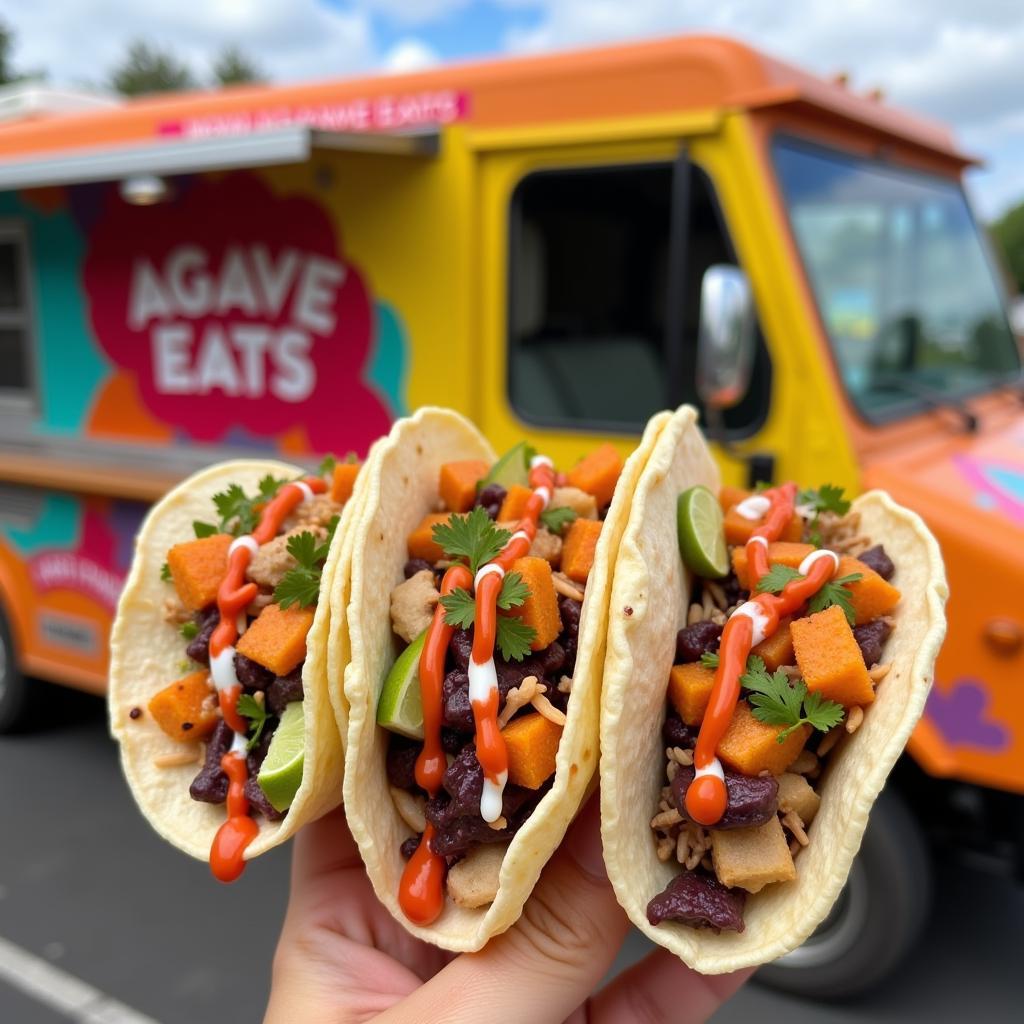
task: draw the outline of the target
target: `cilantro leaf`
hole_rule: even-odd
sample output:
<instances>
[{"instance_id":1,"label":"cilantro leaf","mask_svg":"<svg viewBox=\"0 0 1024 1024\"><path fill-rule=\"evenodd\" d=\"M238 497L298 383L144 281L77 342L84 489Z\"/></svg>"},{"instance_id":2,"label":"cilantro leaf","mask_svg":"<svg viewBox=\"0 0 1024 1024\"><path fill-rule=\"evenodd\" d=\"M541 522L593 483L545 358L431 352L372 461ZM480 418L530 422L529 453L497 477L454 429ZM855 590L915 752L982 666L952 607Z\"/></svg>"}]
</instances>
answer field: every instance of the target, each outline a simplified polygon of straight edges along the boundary
<instances>
[{"instance_id":1,"label":"cilantro leaf","mask_svg":"<svg viewBox=\"0 0 1024 1024\"><path fill-rule=\"evenodd\" d=\"M810 505L814 510L816 516L822 512L832 512L842 517L849 511L851 503L844 496L844 489L838 485L824 484L818 489L807 489L800 491L798 500L800 504Z\"/></svg>"},{"instance_id":2,"label":"cilantro leaf","mask_svg":"<svg viewBox=\"0 0 1024 1024\"><path fill-rule=\"evenodd\" d=\"M198 634L198 626L194 621L190 620L181 624L179 631L182 636L186 639L192 639Z\"/></svg>"},{"instance_id":3,"label":"cilantro leaf","mask_svg":"<svg viewBox=\"0 0 1024 1024\"><path fill-rule=\"evenodd\" d=\"M573 509L565 506L553 508L548 508L540 513L540 519L544 526L551 532L559 535L574 522L578 515Z\"/></svg>"},{"instance_id":4,"label":"cilantro leaf","mask_svg":"<svg viewBox=\"0 0 1024 1024\"><path fill-rule=\"evenodd\" d=\"M847 585L862 578L862 573L854 573L828 581L816 594L811 597L808 603L808 610L813 613L821 611L833 605L838 605L842 610L851 626L855 623L855 611L853 607L851 593Z\"/></svg>"},{"instance_id":5,"label":"cilantro leaf","mask_svg":"<svg viewBox=\"0 0 1024 1024\"><path fill-rule=\"evenodd\" d=\"M318 547L317 539L311 531L303 531L288 537L286 544L287 552L304 568L313 568L317 559Z\"/></svg>"},{"instance_id":6,"label":"cilantro leaf","mask_svg":"<svg viewBox=\"0 0 1024 1024\"><path fill-rule=\"evenodd\" d=\"M718 668L720 661L720 657L718 653L706 652L700 656L700 663L703 667L714 670Z\"/></svg>"},{"instance_id":7,"label":"cilantro leaf","mask_svg":"<svg viewBox=\"0 0 1024 1024\"><path fill-rule=\"evenodd\" d=\"M522 605L531 593L519 572L510 572L503 577L502 586L497 599L497 607L502 610L507 610Z\"/></svg>"},{"instance_id":8,"label":"cilantro leaf","mask_svg":"<svg viewBox=\"0 0 1024 1024\"><path fill-rule=\"evenodd\" d=\"M447 522L435 524L432 531L433 540L452 558L465 558L469 564L470 571L475 575L478 569L496 556L511 538L511 533L496 526L482 507L476 506L466 516L452 515Z\"/></svg>"},{"instance_id":9,"label":"cilantro leaf","mask_svg":"<svg viewBox=\"0 0 1024 1024\"><path fill-rule=\"evenodd\" d=\"M798 679L791 683L782 667L769 675L761 659L756 660L761 664L752 666L748 660L748 670L741 678L741 684L751 692L748 698L754 717L765 724L787 726L777 737L777 743L783 743L793 731L807 724L820 731L827 731L841 721L845 712L841 704L822 698L821 693L809 693L805 681Z\"/></svg>"},{"instance_id":10,"label":"cilantro leaf","mask_svg":"<svg viewBox=\"0 0 1024 1024\"><path fill-rule=\"evenodd\" d=\"M318 603L323 567L329 548L329 540L319 544L316 536L311 531L303 531L289 537L286 544L287 551L299 564L287 572L274 590L273 598L284 610L294 604L304 607Z\"/></svg>"},{"instance_id":11,"label":"cilantro leaf","mask_svg":"<svg viewBox=\"0 0 1024 1024\"><path fill-rule=\"evenodd\" d=\"M213 502L221 518L221 527L236 536L251 533L257 523L252 499L248 498L242 488L235 482L228 486L227 490L214 495Z\"/></svg>"},{"instance_id":12,"label":"cilantro leaf","mask_svg":"<svg viewBox=\"0 0 1024 1024\"><path fill-rule=\"evenodd\" d=\"M287 481L282 478L276 478L268 474L258 482L259 497L267 501L275 497L281 486Z\"/></svg>"},{"instance_id":13,"label":"cilantro leaf","mask_svg":"<svg viewBox=\"0 0 1024 1024\"><path fill-rule=\"evenodd\" d=\"M446 613L444 620L446 624L466 630L473 624L475 617L475 599L465 588L455 588L452 593L441 597L440 602Z\"/></svg>"},{"instance_id":14,"label":"cilantro leaf","mask_svg":"<svg viewBox=\"0 0 1024 1024\"><path fill-rule=\"evenodd\" d=\"M255 729L247 743L247 750L253 749L259 740L267 720L271 715L264 706L255 700L251 694L242 694L238 699L236 707L238 714L248 719L251 723L250 728Z\"/></svg>"},{"instance_id":15,"label":"cilantro leaf","mask_svg":"<svg viewBox=\"0 0 1024 1024\"><path fill-rule=\"evenodd\" d=\"M170 569L169 563L166 561L161 564L160 577L163 582L172 582L172 575Z\"/></svg>"},{"instance_id":16,"label":"cilantro leaf","mask_svg":"<svg viewBox=\"0 0 1024 1024\"><path fill-rule=\"evenodd\" d=\"M537 635L535 629L513 616L497 616L496 644L506 662L510 660L521 661L529 653L531 644Z\"/></svg>"},{"instance_id":17,"label":"cilantro leaf","mask_svg":"<svg viewBox=\"0 0 1024 1024\"><path fill-rule=\"evenodd\" d=\"M329 453L324 456L319 465L316 473L321 476L325 476L332 473L337 463L337 459L333 453Z\"/></svg>"},{"instance_id":18,"label":"cilantro leaf","mask_svg":"<svg viewBox=\"0 0 1024 1024\"><path fill-rule=\"evenodd\" d=\"M218 527L212 524L196 520L192 524L196 538L202 538L214 535L219 532Z\"/></svg>"},{"instance_id":19,"label":"cilantro leaf","mask_svg":"<svg viewBox=\"0 0 1024 1024\"><path fill-rule=\"evenodd\" d=\"M766 593L780 593L789 582L803 578L799 572L792 568L781 563L777 563L770 566L769 571L756 584L756 591Z\"/></svg>"}]
</instances>

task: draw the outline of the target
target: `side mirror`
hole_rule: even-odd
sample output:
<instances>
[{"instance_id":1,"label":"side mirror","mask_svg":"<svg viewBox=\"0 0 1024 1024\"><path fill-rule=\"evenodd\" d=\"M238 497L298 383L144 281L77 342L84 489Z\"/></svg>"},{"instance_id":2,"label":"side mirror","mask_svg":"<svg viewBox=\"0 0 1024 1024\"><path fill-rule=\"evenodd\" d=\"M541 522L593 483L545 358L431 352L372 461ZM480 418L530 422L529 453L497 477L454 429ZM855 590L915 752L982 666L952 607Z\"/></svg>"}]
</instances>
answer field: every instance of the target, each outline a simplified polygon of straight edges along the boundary
<instances>
[{"instance_id":1,"label":"side mirror","mask_svg":"<svg viewBox=\"0 0 1024 1024\"><path fill-rule=\"evenodd\" d=\"M706 409L721 410L737 405L749 388L755 348L754 313L752 293L746 275L736 266L715 263L706 270L702 279L696 366L696 391Z\"/></svg>"}]
</instances>

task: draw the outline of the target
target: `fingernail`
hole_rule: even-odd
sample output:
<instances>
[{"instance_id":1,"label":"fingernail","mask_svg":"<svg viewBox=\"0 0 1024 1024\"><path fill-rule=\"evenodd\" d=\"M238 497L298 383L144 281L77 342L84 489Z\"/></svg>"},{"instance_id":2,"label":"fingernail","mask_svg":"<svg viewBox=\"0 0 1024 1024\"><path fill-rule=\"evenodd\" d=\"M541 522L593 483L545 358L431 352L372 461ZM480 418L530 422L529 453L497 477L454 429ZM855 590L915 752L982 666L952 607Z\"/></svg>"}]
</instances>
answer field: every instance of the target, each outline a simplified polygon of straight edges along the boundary
<instances>
[{"instance_id":1,"label":"fingernail","mask_svg":"<svg viewBox=\"0 0 1024 1024\"><path fill-rule=\"evenodd\" d=\"M600 833L600 803L599 794L594 793L577 818L567 837L565 846L568 852L585 873L595 878L604 879L606 875Z\"/></svg>"}]
</instances>

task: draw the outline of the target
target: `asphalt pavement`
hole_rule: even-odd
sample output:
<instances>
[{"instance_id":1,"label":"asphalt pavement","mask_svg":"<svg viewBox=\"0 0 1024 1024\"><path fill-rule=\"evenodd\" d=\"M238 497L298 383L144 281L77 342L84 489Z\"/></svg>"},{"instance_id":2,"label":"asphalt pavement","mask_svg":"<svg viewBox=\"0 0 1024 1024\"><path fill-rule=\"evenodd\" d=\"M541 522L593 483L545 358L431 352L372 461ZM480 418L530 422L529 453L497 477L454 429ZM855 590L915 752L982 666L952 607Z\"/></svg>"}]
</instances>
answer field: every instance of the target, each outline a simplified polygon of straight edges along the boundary
<instances>
[{"instance_id":1,"label":"asphalt pavement","mask_svg":"<svg viewBox=\"0 0 1024 1024\"><path fill-rule=\"evenodd\" d=\"M10 1024L40 1024L73 1020L98 1024L207 1024L261 1021L268 991L270 962L285 904L289 856L287 847L273 851L250 866L242 883L224 887L213 881L205 865L183 856L160 840L138 813L121 776L114 745L107 735L104 706L98 699L47 687L45 728L0 739L0 775L4 805L0 831L0 1021ZM909 1021L946 1022L1020 1020L1024 996L1020 951L1024 948L1024 890L1011 882L958 867L939 867L937 911L920 947L897 977L866 999L840 1006L810 1004L749 985L713 1018L716 1024L784 1021L788 1024ZM646 952L644 941L634 935L621 953L620 967Z\"/></svg>"}]
</instances>

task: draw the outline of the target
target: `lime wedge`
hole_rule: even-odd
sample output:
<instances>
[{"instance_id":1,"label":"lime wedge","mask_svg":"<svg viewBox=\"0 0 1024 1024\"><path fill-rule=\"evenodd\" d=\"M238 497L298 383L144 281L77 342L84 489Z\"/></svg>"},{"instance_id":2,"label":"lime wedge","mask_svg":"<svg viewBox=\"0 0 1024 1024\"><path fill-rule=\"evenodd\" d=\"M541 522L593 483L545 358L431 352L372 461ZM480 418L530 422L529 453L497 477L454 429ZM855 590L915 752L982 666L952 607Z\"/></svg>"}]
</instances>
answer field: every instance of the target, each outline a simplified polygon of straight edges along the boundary
<instances>
[{"instance_id":1,"label":"lime wedge","mask_svg":"<svg viewBox=\"0 0 1024 1024\"><path fill-rule=\"evenodd\" d=\"M706 578L720 578L726 576L729 570L729 558L725 540L722 509L716 497L707 487L698 484L679 495L677 510L678 542L684 564L697 575Z\"/></svg>"},{"instance_id":2,"label":"lime wedge","mask_svg":"<svg viewBox=\"0 0 1024 1024\"><path fill-rule=\"evenodd\" d=\"M387 676L378 702L377 721L382 727L413 739L424 739L423 716L419 674L419 662L427 633L425 629L402 653L395 662Z\"/></svg>"},{"instance_id":3,"label":"lime wedge","mask_svg":"<svg viewBox=\"0 0 1024 1024\"><path fill-rule=\"evenodd\" d=\"M270 745L257 777L258 783L276 810L283 811L290 806L302 780L304 759L304 709L302 701L293 701L286 706L271 740Z\"/></svg>"},{"instance_id":4,"label":"lime wedge","mask_svg":"<svg viewBox=\"0 0 1024 1024\"><path fill-rule=\"evenodd\" d=\"M524 442L519 442L495 462L488 473L479 484L481 490L491 484L499 484L507 489L515 484L525 487L528 483L529 461L536 450Z\"/></svg>"}]
</instances>

